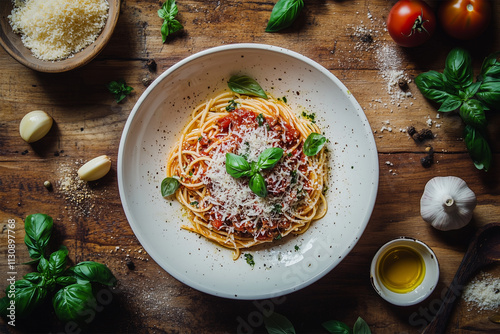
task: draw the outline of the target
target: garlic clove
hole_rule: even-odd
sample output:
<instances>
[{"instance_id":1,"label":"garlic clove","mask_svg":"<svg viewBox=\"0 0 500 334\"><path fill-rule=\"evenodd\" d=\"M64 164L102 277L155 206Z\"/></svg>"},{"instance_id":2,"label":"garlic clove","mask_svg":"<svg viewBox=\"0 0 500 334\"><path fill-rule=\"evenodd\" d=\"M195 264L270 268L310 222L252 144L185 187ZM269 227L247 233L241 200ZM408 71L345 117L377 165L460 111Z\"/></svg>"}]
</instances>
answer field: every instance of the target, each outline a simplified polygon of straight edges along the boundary
<instances>
[{"instance_id":1,"label":"garlic clove","mask_svg":"<svg viewBox=\"0 0 500 334\"><path fill-rule=\"evenodd\" d=\"M81 167L80 167L78 171L78 175L82 180L87 181L94 181L99 179L105 176L109 171L111 167L111 159L106 155L102 155L91 160L86 163Z\"/></svg>"},{"instance_id":2,"label":"garlic clove","mask_svg":"<svg viewBox=\"0 0 500 334\"><path fill-rule=\"evenodd\" d=\"M51 128L53 123L53 119L49 115L43 111L39 110L35 110L28 113L23 117L20 123L19 128L20 134L23 140L29 143L37 141L44 137L47 134Z\"/></svg>"},{"instance_id":3,"label":"garlic clove","mask_svg":"<svg viewBox=\"0 0 500 334\"><path fill-rule=\"evenodd\" d=\"M461 228L469 223L472 218L473 210L477 204L477 200L474 193L461 178L452 176L446 177L436 177L427 182L420 203L420 209L422 218L427 222L437 229L445 231L457 229Z\"/></svg>"}]
</instances>

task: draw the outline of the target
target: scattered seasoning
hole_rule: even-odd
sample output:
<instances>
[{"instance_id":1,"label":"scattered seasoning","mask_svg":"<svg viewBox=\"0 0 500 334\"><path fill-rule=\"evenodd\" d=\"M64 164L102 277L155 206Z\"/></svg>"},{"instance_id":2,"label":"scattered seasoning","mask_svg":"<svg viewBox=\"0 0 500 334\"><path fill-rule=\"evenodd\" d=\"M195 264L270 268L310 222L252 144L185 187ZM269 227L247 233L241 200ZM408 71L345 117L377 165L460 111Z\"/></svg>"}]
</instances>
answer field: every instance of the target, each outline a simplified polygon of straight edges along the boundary
<instances>
[{"instance_id":1,"label":"scattered seasoning","mask_svg":"<svg viewBox=\"0 0 500 334\"><path fill-rule=\"evenodd\" d=\"M143 77L145 78L141 78L143 79L141 80L143 85L146 87L147 87L152 83L152 79L147 77Z\"/></svg>"},{"instance_id":2,"label":"scattered seasoning","mask_svg":"<svg viewBox=\"0 0 500 334\"><path fill-rule=\"evenodd\" d=\"M156 72L157 68L157 64L154 59L148 59L148 60L146 64L148 68L149 71L152 72Z\"/></svg>"},{"instance_id":3,"label":"scattered seasoning","mask_svg":"<svg viewBox=\"0 0 500 334\"><path fill-rule=\"evenodd\" d=\"M255 265L254 258L253 260L253 255L248 253L244 254L245 259L247 263L248 264L252 267L256 266Z\"/></svg>"},{"instance_id":4,"label":"scattered seasoning","mask_svg":"<svg viewBox=\"0 0 500 334\"><path fill-rule=\"evenodd\" d=\"M133 270L135 269L135 265L133 261L132 260L128 258L126 261L126 265L129 270Z\"/></svg>"},{"instance_id":5,"label":"scattered seasoning","mask_svg":"<svg viewBox=\"0 0 500 334\"><path fill-rule=\"evenodd\" d=\"M500 305L500 279L495 277L491 273L482 272L468 284L466 286L461 297L469 304L470 307L474 305L476 307L480 310L496 310Z\"/></svg>"},{"instance_id":6,"label":"scattered seasoning","mask_svg":"<svg viewBox=\"0 0 500 334\"><path fill-rule=\"evenodd\" d=\"M50 181L46 180L45 182L44 180L44 184L43 182L45 188L49 190L53 189L52 188L52 183Z\"/></svg>"},{"instance_id":7,"label":"scattered seasoning","mask_svg":"<svg viewBox=\"0 0 500 334\"><path fill-rule=\"evenodd\" d=\"M407 129L407 133L417 142L422 142L426 140L427 139L434 139L434 135L430 129L426 128L425 128L418 132L417 131L414 126L409 126Z\"/></svg>"}]
</instances>

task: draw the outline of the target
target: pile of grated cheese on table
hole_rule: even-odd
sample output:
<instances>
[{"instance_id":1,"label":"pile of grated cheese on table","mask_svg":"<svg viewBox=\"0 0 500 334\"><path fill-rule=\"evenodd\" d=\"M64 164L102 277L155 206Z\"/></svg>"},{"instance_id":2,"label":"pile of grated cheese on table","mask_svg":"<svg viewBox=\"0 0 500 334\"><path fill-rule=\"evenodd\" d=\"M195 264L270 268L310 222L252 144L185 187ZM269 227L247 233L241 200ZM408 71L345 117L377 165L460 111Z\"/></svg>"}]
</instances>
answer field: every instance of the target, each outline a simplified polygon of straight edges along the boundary
<instances>
[{"instance_id":1,"label":"pile of grated cheese on table","mask_svg":"<svg viewBox=\"0 0 500 334\"><path fill-rule=\"evenodd\" d=\"M20 34L24 45L31 50L34 56L39 59L50 61L65 59L80 51L91 44L96 40L106 23L108 16L109 5L107 0L13 0L14 8L8 17L13 31Z\"/></svg>"},{"instance_id":2,"label":"pile of grated cheese on table","mask_svg":"<svg viewBox=\"0 0 500 334\"><path fill-rule=\"evenodd\" d=\"M495 277L489 273L481 272L476 278L466 285L462 296L464 300L475 305L480 310L494 310L500 308L500 279Z\"/></svg>"}]
</instances>

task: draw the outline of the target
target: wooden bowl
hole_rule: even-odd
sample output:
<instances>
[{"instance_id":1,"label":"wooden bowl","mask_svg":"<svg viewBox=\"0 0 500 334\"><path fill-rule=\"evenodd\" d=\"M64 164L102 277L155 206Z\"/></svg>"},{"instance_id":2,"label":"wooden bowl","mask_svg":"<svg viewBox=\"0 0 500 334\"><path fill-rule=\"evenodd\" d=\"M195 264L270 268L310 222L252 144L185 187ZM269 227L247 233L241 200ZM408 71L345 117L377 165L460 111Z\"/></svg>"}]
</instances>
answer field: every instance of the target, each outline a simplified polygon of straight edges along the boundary
<instances>
[{"instance_id":1,"label":"wooden bowl","mask_svg":"<svg viewBox=\"0 0 500 334\"><path fill-rule=\"evenodd\" d=\"M21 36L13 31L10 25L8 17L11 13L13 5L11 0L0 1L0 43L7 53L8 53L16 60L27 67L40 72L55 73L65 72L82 66L88 63L95 58L108 42L113 32L119 17L120 5L120 0L108 0L109 8L108 19L101 33L93 43L71 57L62 60L50 61L42 60L35 57L29 49L25 47L21 39Z\"/></svg>"}]
</instances>

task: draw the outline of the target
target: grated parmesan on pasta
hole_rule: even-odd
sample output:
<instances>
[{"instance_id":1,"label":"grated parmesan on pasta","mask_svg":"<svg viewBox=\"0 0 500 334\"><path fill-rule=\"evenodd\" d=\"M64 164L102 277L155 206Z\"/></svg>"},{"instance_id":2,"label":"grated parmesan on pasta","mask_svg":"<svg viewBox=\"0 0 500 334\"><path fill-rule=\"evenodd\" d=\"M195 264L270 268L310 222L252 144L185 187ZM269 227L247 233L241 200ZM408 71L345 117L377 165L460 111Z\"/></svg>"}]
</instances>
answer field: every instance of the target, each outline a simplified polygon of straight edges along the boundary
<instances>
[{"instance_id":1,"label":"grated parmesan on pasta","mask_svg":"<svg viewBox=\"0 0 500 334\"><path fill-rule=\"evenodd\" d=\"M69 57L85 48L96 40L106 23L108 16L109 4L106 0L14 0L14 8L8 17L14 32L20 33L24 45L31 50L35 57L44 60L59 60Z\"/></svg>"}]
</instances>

